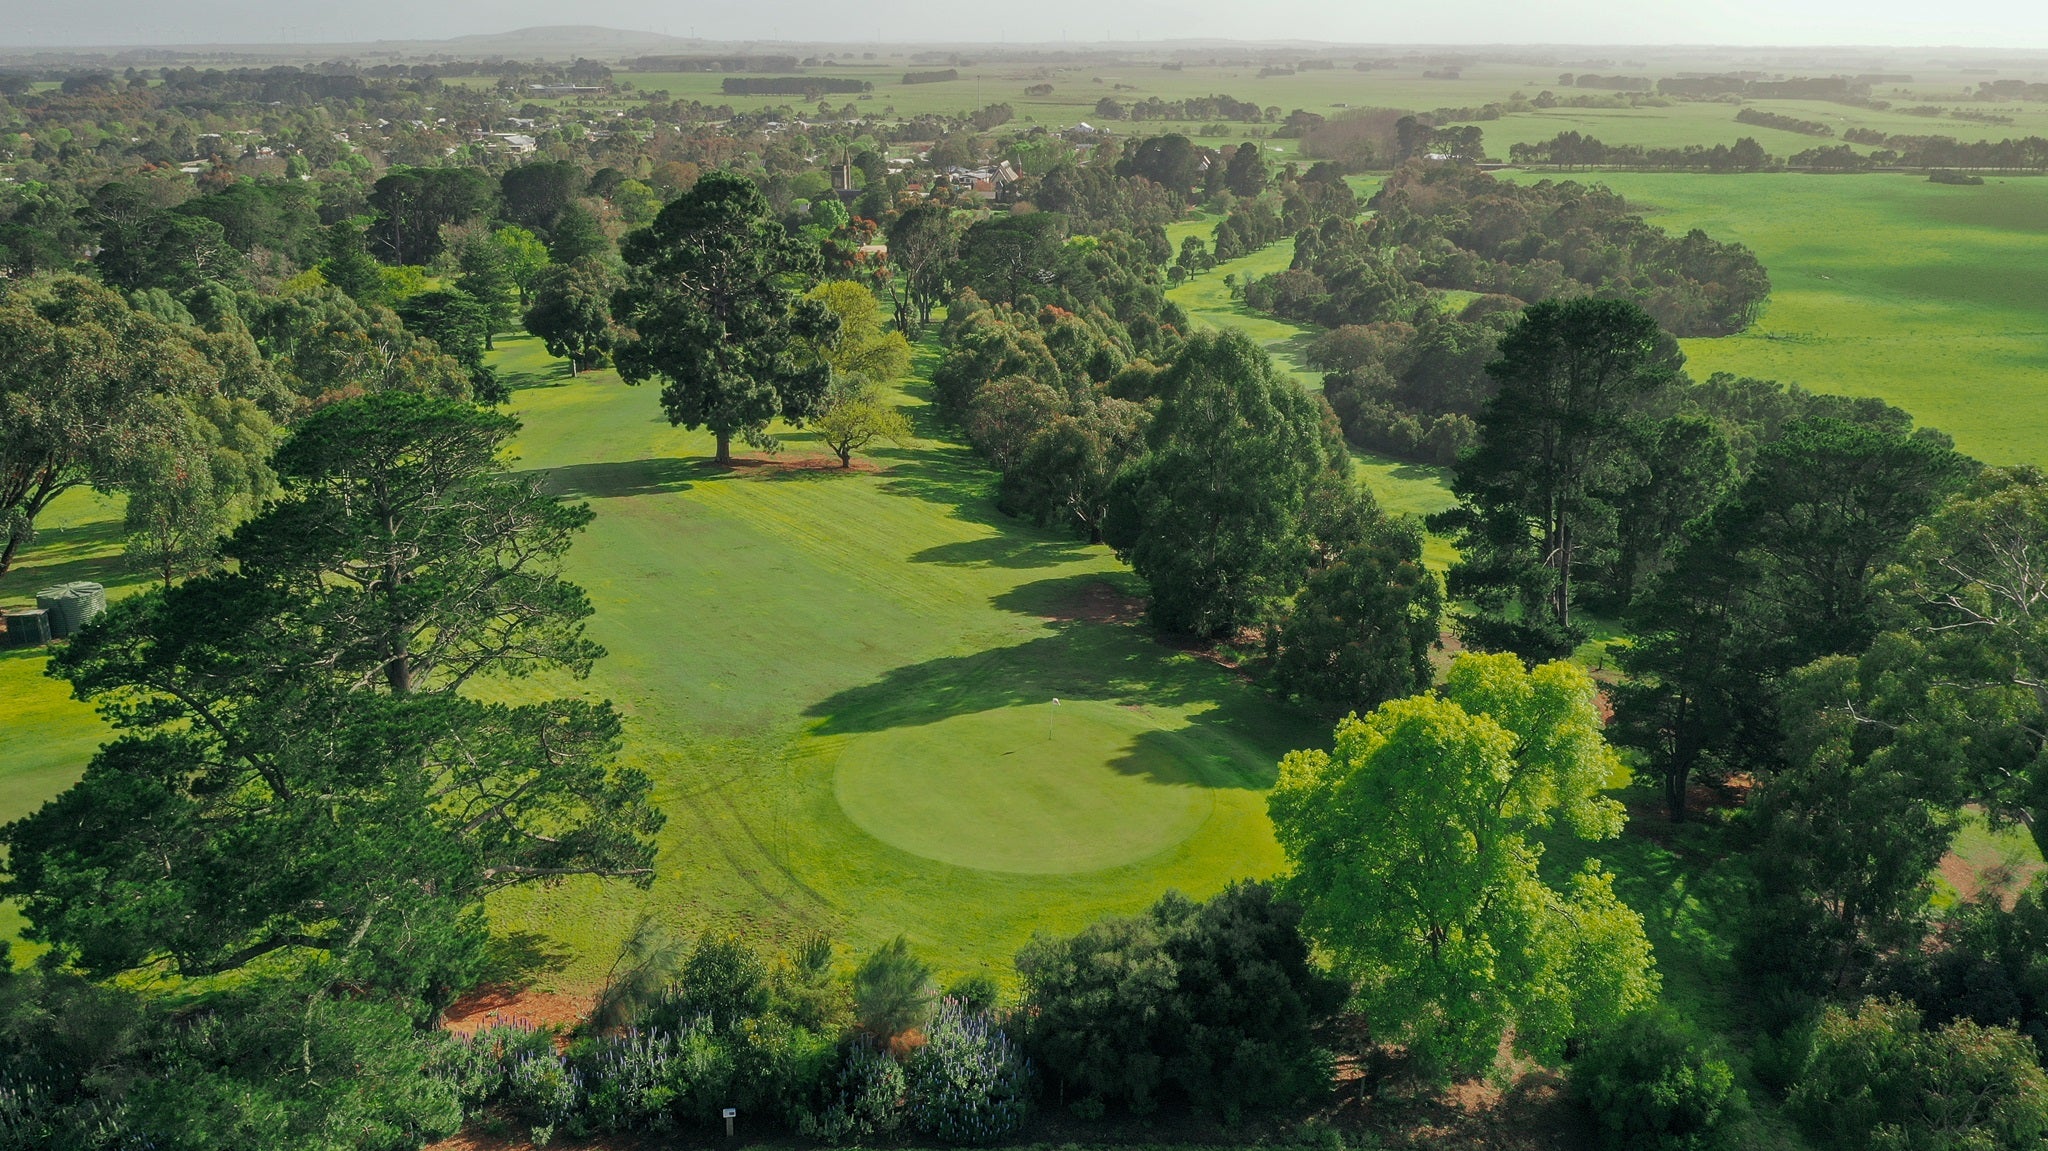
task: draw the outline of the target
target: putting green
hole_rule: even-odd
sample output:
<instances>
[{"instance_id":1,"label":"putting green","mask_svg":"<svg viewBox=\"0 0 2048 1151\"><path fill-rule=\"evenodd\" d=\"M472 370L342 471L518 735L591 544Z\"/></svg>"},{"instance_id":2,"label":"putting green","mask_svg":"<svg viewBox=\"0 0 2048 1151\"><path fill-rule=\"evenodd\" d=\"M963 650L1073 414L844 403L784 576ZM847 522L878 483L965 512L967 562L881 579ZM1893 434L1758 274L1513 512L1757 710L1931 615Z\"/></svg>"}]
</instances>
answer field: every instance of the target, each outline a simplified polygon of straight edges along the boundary
<instances>
[{"instance_id":1,"label":"putting green","mask_svg":"<svg viewBox=\"0 0 2048 1151\"><path fill-rule=\"evenodd\" d=\"M1069 701L993 709L850 738L836 768L834 790L842 809L862 830L902 850L949 864L995 871L1040 874L1087 872L1128 864L1166 851L1194 834L1210 816L1214 805L1190 748L1136 710L1107 702Z\"/></svg>"}]
</instances>

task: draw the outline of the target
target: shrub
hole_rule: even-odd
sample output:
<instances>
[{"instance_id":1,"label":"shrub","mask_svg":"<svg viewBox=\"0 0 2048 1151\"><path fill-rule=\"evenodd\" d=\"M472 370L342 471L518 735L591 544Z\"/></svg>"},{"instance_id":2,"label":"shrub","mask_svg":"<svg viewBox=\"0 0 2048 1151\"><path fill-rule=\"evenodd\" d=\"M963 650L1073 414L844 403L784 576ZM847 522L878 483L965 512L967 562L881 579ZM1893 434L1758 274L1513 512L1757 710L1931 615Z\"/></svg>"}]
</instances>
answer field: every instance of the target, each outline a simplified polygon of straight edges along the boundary
<instances>
[{"instance_id":1,"label":"shrub","mask_svg":"<svg viewBox=\"0 0 2048 1151\"><path fill-rule=\"evenodd\" d=\"M823 1107L801 1117L796 1125L800 1134L824 1141L837 1141L850 1136L860 1137L892 1133L902 1123L899 1107L907 1085L902 1067L870 1039L863 1038L847 1046Z\"/></svg>"},{"instance_id":2,"label":"shrub","mask_svg":"<svg viewBox=\"0 0 2048 1151\"><path fill-rule=\"evenodd\" d=\"M1171 892L1142 917L1102 920L1070 939L1035 938L1016 959L1028 989L1019 1016L1027 1021L1025 1042L1034 1060L1083 1098L1084 1109L1119 1102L1142 1114L1156 1106L1163 1091L1230 1117L1245 1109L1286 1104L1328 1082L1329 1056L1314 1043L1313 1028L1343 1005L1347 989L1314 968L1299 929L1300 910L1260 883L1243 883L1200 905Z\"/></svg>"},{"instance_id":3,"label":"shrub","mask_svg":"<svg viewBox=\"0 0 2048 1151\"><path fill-rule=\"evenodd\" d=\"M994 1013L1001 999L1001 987L994 978L984 973L976 973L956 979L946 990L945 998L957 1001L967 1012Z\"/></svg>"},{"instance_id":4,"label":"shrub","mask_svg":"<svg viewBox=\"0 0 2048 1151\"><path fill-rule=\"evenodd\" d=\"M1028 1112L1029 1066L1021 1051L987 1013L970 1010L958 1000L946 999L930 1025L927 1043L912 1056L905 1078L911 1121L921 1133L952 1143L985 1144L1006 1138L1021 1129Z\"/></svg>"},{"instance_id":5,"label":"shrub","mask_svg":"<svg viewBox=\"0 0 2048 1151\"><path fill-rule=\"evenodd\" d=\"M663 1014L673 1012L678 1026L702 1016L716 1032L726 1032L743 1020L757 1017L769 1009L771 996L767 967L757 952L734 936L706 932L698 941L682 967L681 977L670 1002L664 1005Z\"/></svg>"},{"instance_id":6,"label":"shrub","mask_svg":"<svg viewBox=\"0 0 2048 1151\"><path fill-rule=\"evenodd\" d=\"M1704 1151L1721 1145L1728 1120L1741 1101L1730 1066L1707 1040L1666 1010L1651 1010L1632 1015L1617 1031L1593 1044L1570 1069L1573 1088L1588 1107L1608 1147L1649 1151Z\"/></svg>"},{"instance_id":7,"label":"shrub","mask_svg":"<svg viewBox=\"0 0 2048 1151\"><path fill-rule=\"evenodd\" d=\"M552 1054L555 1034L522 1021L498 1021L492 1023L465 1037L447 1036L435 1051L429 1071L450 1083L466 1112L505 1098L508 1067L529 1056Z\"/></svg>"},{"instance_id":8,"label":"shrub","mask_svg":"<svg viewBox=\"0 0 2048 1151\"><path fill-rule=\"evenodd\" d=\"M544 1145L557 1127L577 1118L583 1101L581 1076L561 1055L549 1052L524 1054L507 1065L504 1101L532 1126L534 1142Z\"/></svg>"},{"instance_id":9,"label":"shrub","mask_svg":"<svg viewBox=\"0 0 2048 1151\"><path fill-rule=\"evenodd\" d=\"M934 995L930 968L912 954L905 938L900 935L871 954L856 971L853 978L853 994L858 1024L883 1044L922 1025L930 1015Z\"/></svg>"},{"instance_id":10,"label":"shrub","mask_svg":"<svg viewBox=\"0 0 2048 1151\"><path fill-rule=\"evenodd\" d=\"M622 1035L604 1036L579 1046L572 1059L584 1085L584 1125L593 1131L610 1133L637 1130L666 1131L675 1125L671 1109L683 1084L683 1061L674 1035L657 1030L630 1029Z\"/></svg>"}]
</instances>

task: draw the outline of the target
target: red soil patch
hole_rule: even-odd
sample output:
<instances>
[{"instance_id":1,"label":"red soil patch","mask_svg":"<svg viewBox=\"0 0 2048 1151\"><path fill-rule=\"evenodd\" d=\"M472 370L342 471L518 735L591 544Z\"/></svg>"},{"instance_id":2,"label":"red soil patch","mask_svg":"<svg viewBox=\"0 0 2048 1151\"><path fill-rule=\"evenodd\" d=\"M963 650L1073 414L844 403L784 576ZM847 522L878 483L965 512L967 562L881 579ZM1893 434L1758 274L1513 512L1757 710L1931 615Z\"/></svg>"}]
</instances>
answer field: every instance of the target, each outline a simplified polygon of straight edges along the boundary
<instances>
[{"instance_id":1,"label":"red soil patch","mask_svg":"<svg viewBox=\"0 0 2048 1151\"><path fill-rule=\"evenodd\" d=\"M819 471L838 471L874 474L885 470L871 461L854 459L849 466L842 466L837 456L812 454L791 454L765 457L735 457L726 469L751 478L774 478L784 474Z\"/></svg>"},{"instance_id":2,"label":"red soil patch","mask_svg":"<svg viewBox=\"0 0 2048 1151\"><path fill-rule=\"evenodd\" d=\"M489 986L473 992L450 1006L443 1016L443 1029L462 1035L472 1034L496 1022L522 1022L538 1026L554 1026L565 1030L583 1022L594 1005L594 995Z\"/></svg>"},{"instance_id":3,"label":"red soil patch","mask_svg":"<svg viewBox=\"0 0 2048 1151\"><path fill-rule=\"evenodd\" d=\"M1141 618L1147 604L1143 598L1127 595L1106 581L1095 581L1081 588L1065 602L1057 605L1045 618L1061 622L1084 622L1114 624L1132 623Z\"/></svg>"}]
</instances>

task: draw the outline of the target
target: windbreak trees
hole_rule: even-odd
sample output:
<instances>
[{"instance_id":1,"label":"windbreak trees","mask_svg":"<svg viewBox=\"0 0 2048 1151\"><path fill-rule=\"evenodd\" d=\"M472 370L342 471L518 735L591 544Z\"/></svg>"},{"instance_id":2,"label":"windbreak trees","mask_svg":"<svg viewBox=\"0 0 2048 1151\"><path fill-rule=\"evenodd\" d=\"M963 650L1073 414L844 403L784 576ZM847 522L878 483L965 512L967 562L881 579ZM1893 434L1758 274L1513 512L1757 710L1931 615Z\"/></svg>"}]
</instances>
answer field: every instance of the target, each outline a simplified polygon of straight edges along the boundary
<instances>
[{"instance_id":1,"label":"windbreak trees","mask_svg":"<svg viewBox=\"0 0 2048 1151\"><path fill-rule=\"evenodd\" d=\"M661 404L673 425L709 429L716 438L716 462L729 463L734 435L760 446L772 445L765 428L775 418L801 421L816 412L830 382L831 367L806 350L835 341L838 320L825 305L802 296L822 275L819 251L775 222L769 204L752 181L732 172L713 172L662 210L650 226L627 235L622 247L630 282L614 296L613 313L625 333L614 355L621 375L631 384L659 377L663 382Z\"/></svg>"}]
</instances>

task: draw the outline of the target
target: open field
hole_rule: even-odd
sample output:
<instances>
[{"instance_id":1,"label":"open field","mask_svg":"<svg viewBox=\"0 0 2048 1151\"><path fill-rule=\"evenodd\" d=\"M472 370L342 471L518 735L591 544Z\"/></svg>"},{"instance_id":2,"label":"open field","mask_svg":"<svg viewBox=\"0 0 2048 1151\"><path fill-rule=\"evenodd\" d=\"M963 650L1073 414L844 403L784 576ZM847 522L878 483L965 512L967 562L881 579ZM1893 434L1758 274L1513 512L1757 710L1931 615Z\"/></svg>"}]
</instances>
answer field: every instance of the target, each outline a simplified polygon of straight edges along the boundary
<instances>
[{"instance_id":1,"label":"open field","mask_svg":"<svg viewBox=\"0 0 2048 1151\"><path fill-rule=\"evenodd\" d=\"M1989 463L2048 462L2048 275L2048 180L1989 177L1982 187L1951 187L1901 173L1834 178L1793 174L1729 176L1601 172L1576 177L1606 184L1641 206L1648 220L1675 234L1694 227L1753 248L1771 275L1773 292L1760 321L1736 337L1683 341L1691 372L1698 378L1716 370L1798 382L1816 391L1878 396L1955 436L1959 447Z\"/></svg>"}]
</instances>

